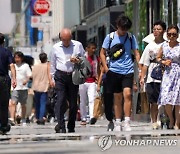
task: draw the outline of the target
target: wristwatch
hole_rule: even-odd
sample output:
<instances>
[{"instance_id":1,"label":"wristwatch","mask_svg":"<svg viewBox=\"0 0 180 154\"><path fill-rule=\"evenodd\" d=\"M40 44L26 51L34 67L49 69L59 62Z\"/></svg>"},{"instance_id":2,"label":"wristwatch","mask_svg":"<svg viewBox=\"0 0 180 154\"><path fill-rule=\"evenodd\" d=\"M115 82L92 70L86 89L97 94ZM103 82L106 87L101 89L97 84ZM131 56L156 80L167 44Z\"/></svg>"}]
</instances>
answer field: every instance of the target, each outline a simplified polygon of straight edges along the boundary
<instances>
[{"instance_id":1,"label":"wristwatch","mask_svg":"<svg viewBox=\"0 0 180 154\"><path fill-rule=\"evenodd\" d=\"M137 85L137 82L134 82L133 85Z\"/></svg>"}]
</instances>

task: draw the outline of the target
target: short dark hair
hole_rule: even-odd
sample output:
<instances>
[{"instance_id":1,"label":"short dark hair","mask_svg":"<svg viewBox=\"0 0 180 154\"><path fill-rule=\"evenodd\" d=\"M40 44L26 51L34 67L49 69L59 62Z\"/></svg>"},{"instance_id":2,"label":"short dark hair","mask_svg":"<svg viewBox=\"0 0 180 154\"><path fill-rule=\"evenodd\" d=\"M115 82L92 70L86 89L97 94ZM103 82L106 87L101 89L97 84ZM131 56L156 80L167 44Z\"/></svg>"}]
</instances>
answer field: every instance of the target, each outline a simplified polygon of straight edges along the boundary
<instances>
[{"instance_id":1,"label":"short dark hair","mask_svg":"<svg viewBox=\"0 0 180 154\"><path fill-rule=\"evenodd\" d=\"M4 43L5 39L4 35L1 33L0 34L0 45L2 45Z\"/></svg>"},{"instance_id":2,"label":"short dark hair","mask_svg":"<svg viewBox=\"0 0 180 154\"><path fill-rule=\"evenodd\" d=\"M117 18L116 23L117 27L119 27L123 30L129 30L131 28L132 24L132 23L128 16L122 15L121 15Z\"/></svg>"},{"instance_id":3,"label":"short dark hair","mask_svg":"<svg viewBox=\"0 0 180 154\"><path fill-rule=\"evenodd\" d=\"M177 25L170 25L169 27L168 25L167 32L171 29L176 29L177 33L179 33L179 29Z\"/></svg>"},{"instance_id":4,"label":"short dark hair","mask_svg":"<svg viewBox=\"0 0 180 154\"><path fill-rule=\"evenodd\" d=\"M153 26L158 25L159 25L164 29L162 30L166 30L166 23L164 21L160 20L159 20L155 22L154 22Z\"/></svg>"},{"instance_id":5,"label":"short dark hair","mask_svg":"<svg viewBox=\"0 0 180 154\"><path fill-rule=\"evenodd\" d=\"M97 44L95 42L91 41L89 41L88 43L87 41L87 45L88 49L90 46L94 46L97 47Z\"/></svg>"},{"instance_id":6,"label":"short dark hair","mask_svg":"<svg viewBox=\"0 0 180 154\"><path fill-rule=\"evenodd\" d=\"M24 60L24 54L22 52L18 51L14 53L14 57L17 56L21 58L23 62Z\"/></svg>"},{"instance_id":7,"label":"short dark hair","mask_svg":"<svg viewBox=\"0 0 180 154\"><path fill-rule=\"evenodd\" d=\"M47 61L47 54L43 52L44 53L41 53L39 54L39 58L41 62L42 63L46 63Z\"/></svg>"}]
</instances>

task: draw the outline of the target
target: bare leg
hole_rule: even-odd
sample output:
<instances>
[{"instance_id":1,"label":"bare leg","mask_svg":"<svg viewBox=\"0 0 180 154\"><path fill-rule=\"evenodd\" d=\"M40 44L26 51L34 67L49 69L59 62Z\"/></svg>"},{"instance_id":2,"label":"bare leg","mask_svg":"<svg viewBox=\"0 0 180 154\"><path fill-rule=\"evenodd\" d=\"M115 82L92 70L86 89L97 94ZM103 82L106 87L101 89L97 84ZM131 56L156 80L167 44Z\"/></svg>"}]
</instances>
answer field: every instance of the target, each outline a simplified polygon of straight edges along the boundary
<instances>
[{"instance_id":1,"label":"bare leg","mask_svg":"<svg viewBox=\"0 0 180 154\"><path fill-rule=\"evenodd\" d=\"M115 118L117 119L121 119L122 117L122 93L114 93L114 106Z\"/></svg>"},{"instance_id":2,"label":"bare leg","mask_svg":"<svg viewBox=\"0 0 180 154\"><path fill-rule=\"evenodd\" d=\"M174 125L174 121L172 109L174 107L171 105L167 104L166 106L165 104L165 109L168 116L170 120L169 128L172 128Z\"/></svg>"},{"instance_id":3,"label":"bare leg","mask_svg":"<svg viewBox=\"0 0 180 154\"><path fill-rule=\"evenodd\" d=\"M175 108L175 116L176 118L175 125L179 130L180 128L180 106L178 105L176 105Z\"/></svg>"},{"instance_id":4,"label":"bare leg","mask_svg":"<svg viewBox=\"0 0 180 154\"><path fill-rule=\"evenodd\" d=\"M131 89L129 88L124 88L123 92L124 100L124 109L125 117L130 117L131 115L131 110L132 102L132 98Z\"/></svg>"},{"instance_id":5,"label":"bare leg","mask_svg":"<svg viewBox=\"0 0 180 154\"><path fill-rule=\"evenodd\" d=\"M152 122L155 123L157 122L158 110L158 105L156 103L152 103L151 106L150 110L151 114Z\"/></svg>"},{"instance_id":6,"label":"bare leg","mask_svg":"<svg viewBox=\"0 0 180 154\"><path fill-rule=\"evenodd\" d=\"M11 100L9 102L9 106L10 118L14 120L15 118L16 106L16 102Z\"/></svg>"},{"instance_id":7,"label":"bare leg","mask_svg":"<svg viewBox=\"0 0 180 154\"><path fill-rule=\"evenodd\" d=\"M25 104L21 104L22 110L22 114L21 115L22 119L25 119L26 113L26 105Z\"/></svg>"}]
</instances>

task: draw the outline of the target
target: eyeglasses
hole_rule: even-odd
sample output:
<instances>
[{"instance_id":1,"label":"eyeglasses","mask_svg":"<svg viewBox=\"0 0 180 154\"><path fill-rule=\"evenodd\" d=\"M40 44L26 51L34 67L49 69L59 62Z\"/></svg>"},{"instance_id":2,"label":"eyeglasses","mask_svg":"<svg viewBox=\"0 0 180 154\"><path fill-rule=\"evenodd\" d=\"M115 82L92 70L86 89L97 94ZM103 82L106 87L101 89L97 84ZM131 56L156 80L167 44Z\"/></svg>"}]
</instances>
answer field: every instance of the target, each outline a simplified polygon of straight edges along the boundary
<instances>
[{"instance_id":1,"label":"eyeglasses","mask_svg":"<svg viewBox=\"0 0 180 154\"><path fill-rule=\"evenodd\" d=\"M170 37L172 36L175 37L177 36L177 33L167 33L167 36Z\"/></svg>"}]
</instances>

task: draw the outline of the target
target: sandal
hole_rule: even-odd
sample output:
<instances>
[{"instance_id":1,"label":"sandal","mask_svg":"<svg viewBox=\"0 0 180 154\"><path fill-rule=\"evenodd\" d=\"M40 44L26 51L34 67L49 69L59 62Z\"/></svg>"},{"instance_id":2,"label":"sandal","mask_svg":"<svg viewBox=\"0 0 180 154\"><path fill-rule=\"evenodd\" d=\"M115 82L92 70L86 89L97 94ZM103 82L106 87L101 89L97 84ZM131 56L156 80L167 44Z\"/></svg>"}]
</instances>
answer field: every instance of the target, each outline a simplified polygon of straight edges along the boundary
<instances>
[{"instance_id":1,"label":"sandal","mask_svg":"<svg viewBox=\"0 0 180 154\"><path fill-rule=\"evenodd\" d=\"M80 125L81 124L82 125L86 125L87 124L86 121L81 121Z\"/></svg>"}]
</instances>

